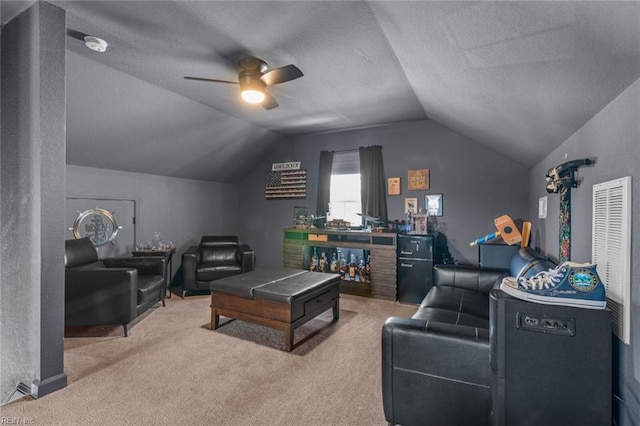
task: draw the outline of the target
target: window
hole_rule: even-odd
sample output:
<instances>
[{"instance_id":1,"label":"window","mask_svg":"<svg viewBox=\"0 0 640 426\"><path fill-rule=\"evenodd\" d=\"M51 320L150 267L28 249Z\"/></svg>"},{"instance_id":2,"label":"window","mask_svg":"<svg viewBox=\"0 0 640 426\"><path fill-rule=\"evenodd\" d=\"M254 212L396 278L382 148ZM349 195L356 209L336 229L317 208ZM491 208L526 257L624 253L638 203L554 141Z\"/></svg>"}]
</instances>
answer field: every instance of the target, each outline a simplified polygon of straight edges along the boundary
<instances>
[{"instance_id":1,"label":"window","mask_svg":"<svg viewBox=\"0 0 640 426\"><path fill-rule=\"evenodd\" d=\"M361 223L361 218L357 213L361 213L360 176L359 174L352 174L336 175L332 174L331 179L330 195L331 213L332 218L336 218L343 219L350 222L352 226L359 226Z\"/></svg>"},{"instance_id":2,"label":"window","mask_svg":"<svg viewBox=\"0 0 640 426\"><path fill-rule=\"evenodd\" d=\"M362 218L356 213L361 213L362 209L361 202L361 187L359 157L359 153L356 149L355 151L337 152L334 153L331 173L330 196L330 205L331 219L342 219L350 222L352 226L358 226L362 225Z\"/></svg>"}]
</instances>

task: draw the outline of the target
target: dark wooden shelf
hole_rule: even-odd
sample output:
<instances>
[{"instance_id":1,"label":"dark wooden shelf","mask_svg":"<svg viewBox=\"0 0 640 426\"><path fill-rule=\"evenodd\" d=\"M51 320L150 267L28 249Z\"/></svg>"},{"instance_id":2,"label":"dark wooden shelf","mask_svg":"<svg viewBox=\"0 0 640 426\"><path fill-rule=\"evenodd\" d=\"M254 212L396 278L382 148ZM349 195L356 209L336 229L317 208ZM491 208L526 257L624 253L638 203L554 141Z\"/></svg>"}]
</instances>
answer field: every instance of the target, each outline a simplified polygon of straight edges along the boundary
<instances>
[{"instance_id":1,"label":"dark wooden shelf","mask_svg":"<svg viewBox=\"0 0 640 426\"><path fill-rule=\"evenodd\" d=\"M289 228L284 230L283 251L283 266L287 268L304 269L305 253L313 248L328 248L332 249L343 248L358 250L366 250L371 257L371 282L363 282L342 280L340 284L340 291L344 293L395 301L397 290L396 267L397 269L396 255L397 233L383 233L364 231L312 229L301 229Z\"/></svg>"}]
</instances>

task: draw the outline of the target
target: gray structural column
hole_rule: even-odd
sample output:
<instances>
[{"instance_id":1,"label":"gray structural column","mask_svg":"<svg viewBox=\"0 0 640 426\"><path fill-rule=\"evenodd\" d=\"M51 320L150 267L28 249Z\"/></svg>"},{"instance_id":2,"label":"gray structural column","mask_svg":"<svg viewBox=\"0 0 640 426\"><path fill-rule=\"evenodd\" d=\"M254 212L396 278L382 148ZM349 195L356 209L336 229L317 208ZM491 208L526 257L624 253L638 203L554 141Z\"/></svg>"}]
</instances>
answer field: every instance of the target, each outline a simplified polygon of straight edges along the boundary
<instances>
[{"instance_id":1,"label":"gray structural column","mask_svg":"<svg viewBox=\"0 0 640 426\"><path fill-rule=\"evenodd\" d=\"M45 2L38 2L1 28L1 80L0 197L1 251L2 261L0 293L0 403L8 402L18 387L35 397L40 397L66 386L67 378L63 370L64 306L65 172L65 66L66 16L64 10Z\"/></svg>"}]
</instances>

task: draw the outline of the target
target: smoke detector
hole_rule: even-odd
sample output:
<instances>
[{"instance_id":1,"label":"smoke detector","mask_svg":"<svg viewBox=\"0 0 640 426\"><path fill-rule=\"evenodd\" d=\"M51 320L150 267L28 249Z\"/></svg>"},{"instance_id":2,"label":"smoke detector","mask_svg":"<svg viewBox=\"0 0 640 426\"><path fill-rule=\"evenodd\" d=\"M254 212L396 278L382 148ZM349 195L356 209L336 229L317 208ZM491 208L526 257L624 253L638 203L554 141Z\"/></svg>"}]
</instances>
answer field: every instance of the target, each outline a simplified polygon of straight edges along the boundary
<instances>
[{"instance_id":1,"label":"smoke detector","mask_svg":"<svg viewBox=\"0 0 640 426\"><path fill-rule=\"evenodd\" d=\"M97 52L101 53L106 51L108 45L106 41L97 37L91 36L85 36L84 38L85 44L88 48Z\"/></svg>"}]
</instances>

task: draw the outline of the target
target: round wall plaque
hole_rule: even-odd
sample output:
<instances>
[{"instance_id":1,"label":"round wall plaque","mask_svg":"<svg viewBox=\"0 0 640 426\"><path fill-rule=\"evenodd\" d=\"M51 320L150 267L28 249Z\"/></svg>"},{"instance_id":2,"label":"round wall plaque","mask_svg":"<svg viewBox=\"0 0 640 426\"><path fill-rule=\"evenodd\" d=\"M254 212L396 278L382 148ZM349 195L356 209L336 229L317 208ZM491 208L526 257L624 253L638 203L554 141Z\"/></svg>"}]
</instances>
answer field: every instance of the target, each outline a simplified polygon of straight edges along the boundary
<instances>
[{"instance_id":1,"label":"round wall plaque","mask_svg":"<svg viewBox=\"0 0 640 426\"><path fill-rule=\"evenodd\" d=\"M118 225L113 212L110 212L104 209L96 207L95 209L91 209L81 212L78 211L78 215L75 220L72 228L67 228L73 232L73 236L77 239L85 237L89 237L92 242L96 247L104 245L113 241L122 227Z\"/></svg>"}]
</instances>

